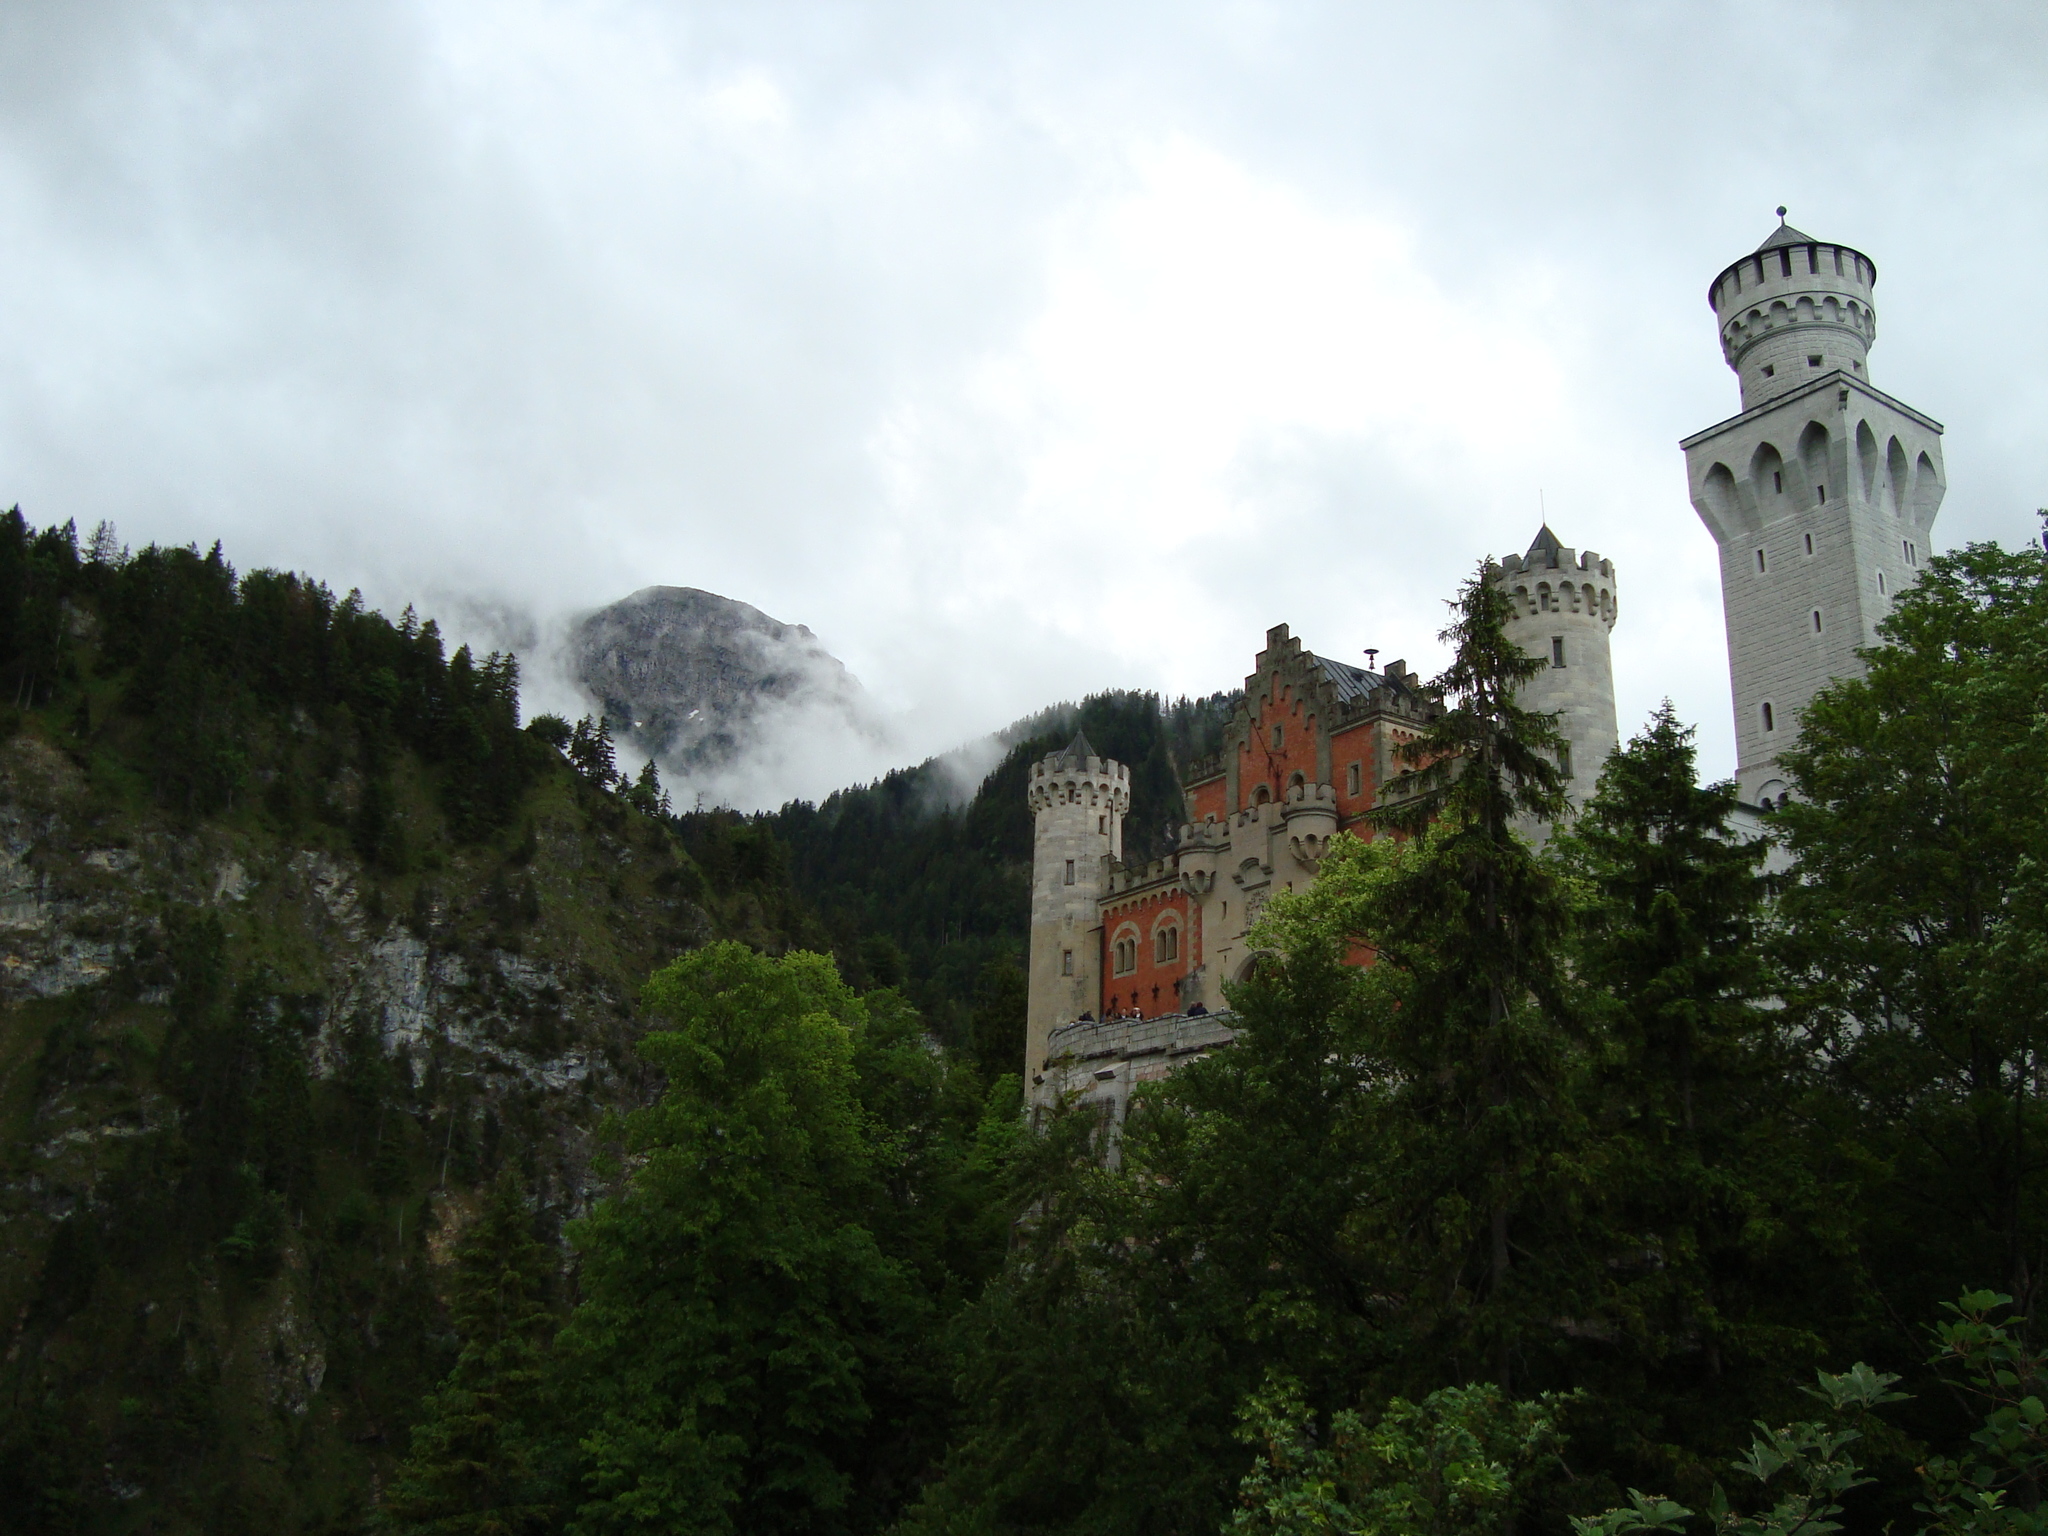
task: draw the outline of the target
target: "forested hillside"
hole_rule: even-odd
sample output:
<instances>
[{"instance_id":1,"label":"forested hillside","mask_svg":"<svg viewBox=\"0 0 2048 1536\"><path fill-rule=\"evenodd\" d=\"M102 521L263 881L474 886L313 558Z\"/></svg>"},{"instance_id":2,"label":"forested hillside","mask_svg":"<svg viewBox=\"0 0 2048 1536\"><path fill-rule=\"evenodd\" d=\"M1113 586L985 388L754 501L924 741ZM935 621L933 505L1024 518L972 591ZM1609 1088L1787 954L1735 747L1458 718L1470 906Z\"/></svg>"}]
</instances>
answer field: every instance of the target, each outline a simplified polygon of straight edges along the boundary
<instances>
[{"instance_id":1,"label":"forested hillside","mask_svg":"<svg viewBox=\"0 0 2048 1536\"><path fill-rule=\"evenodd\" d=\"M1069 728L1021 743L968 807L919 809L912 775L775 817L671 816L653 775L623 780L600 722L517 721L515 664L444 651L433 627L191 549L127 551L0 519L0 1197L0 1528L38 1532L1000 1533L1825 1536L1832 1530L2018 1536L2040 1529L2048 1470L2048 1370L2037 1327L2048 1244L2048 554L1980 546L1931 559L1858 678L1812 704L1770 832L1796 860L1782 879L1728 832L1732 787L1699 784L1689 727L1663 709L1605 767L1598 793L1540 854L1511 827L1560 808L1552 723L1512 704L1528 668L1492 586L1460 593L1441 716L1411 744L1417 773L1372 842L1343 840L1313 887L1269 907L1264 964L1233 996L1237 1041L1140 1090L1121 1128L1070 1102L1027 1116L990 976L1015 932L993 879L1023 855L1022 767ZM1141 775L1147 817L1165 818L1183 726L1145 695L1077 705L1078 725Z\"/></svg>"},{"instance_id":2,"label":"forested hillside","mask_svg":"<svg viewBox=\"0 0 2048 1536\"><path fill-rule=\"evenodd\" d=\"M432 622L391 622L306 580L264 571L239 578L218 549L124 551L105 529L81 551L68 527L34 533L15 513L0 522L0 1051L0 1529L357 1529L454 1345L439 1281L453 1238L493 1178L509 1168L530 1191L547 1241L604 1186L589 1164L595 1127L659 1081L635 1052L641 984L674 953L724 933L773 950L823 941L784 882L746 862L747 834L715 841L709 879L645 802L518 725L514 660L445 653Z\"/></svg>"}]
</instances>

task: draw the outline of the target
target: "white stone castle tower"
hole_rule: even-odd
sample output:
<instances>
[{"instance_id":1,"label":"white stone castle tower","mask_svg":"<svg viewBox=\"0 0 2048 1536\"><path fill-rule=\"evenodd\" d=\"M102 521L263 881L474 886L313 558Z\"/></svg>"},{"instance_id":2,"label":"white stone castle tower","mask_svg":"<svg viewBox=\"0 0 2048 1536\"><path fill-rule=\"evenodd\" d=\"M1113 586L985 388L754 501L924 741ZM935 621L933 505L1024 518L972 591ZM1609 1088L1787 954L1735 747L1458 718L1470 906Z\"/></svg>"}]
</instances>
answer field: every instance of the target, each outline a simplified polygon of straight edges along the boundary
<instances>
[{"instance_id":1,"label":"white stone castle tower","mask_svg":"<svg viewBox=\"0 0 2048 1536\"><path fill-rule=\"evenodd\" d=\"M1916 578L1945 489L1940 424L1871 386L1866 359L1875 335L1873 262L1851 247L1817 240L1783 223L1757 250L1724 269L1709 288L1726 360L1740 380L1742 413L1684 440L1691 500L1718 543L1736 722L1739 791L1746 802L1769 805L1786 793L1778 755L1795 741L1803 708L1825 682L1862 672L1854 651L1878 642L1875 629L1898 592Z\"/></svg>"},{"instance_id":2,"label":"white stone castle tower","mask_svg":"<svg viewBox=\"0 0 2048 1536\"><path fill-rule=\"evenodd\" d=\"M1130 805L1130 782L1127 767L1097 755L1082 733L1068 747L1033 764L1027 799L1034 816L1034 846L1025 1060L1034 1067L1045 1058L1048 1033L1056 1026L1095 1011L1100 999L1101 933L1098 901L1107 891L1110 861L1122 857L1122 824Z\"/></svg>"},{"instance_id":3,"label":"white stone castle tower","mask_svg":"<svg viewBox=\"0 0 2048 1536\"><path fill-rule=\"evenodd\" d=\"M1517 701L1526 710L1554 714L1565 741L1559 763L1571 803L1576 806L1593 794L1607 757L1619 745L1609 636L1618 616L1614 563L1590 550L1581 553L1562 545L1545 523L1524 556L1509 555L1492 568L1491 580L1515 598L1516 612L1509 629L1527 654L1545 663L1545 669L1522 688ZM1546 838L1548 828L1533 826L1522 829L1536 841Z\"/></svg>"}]
</instances>

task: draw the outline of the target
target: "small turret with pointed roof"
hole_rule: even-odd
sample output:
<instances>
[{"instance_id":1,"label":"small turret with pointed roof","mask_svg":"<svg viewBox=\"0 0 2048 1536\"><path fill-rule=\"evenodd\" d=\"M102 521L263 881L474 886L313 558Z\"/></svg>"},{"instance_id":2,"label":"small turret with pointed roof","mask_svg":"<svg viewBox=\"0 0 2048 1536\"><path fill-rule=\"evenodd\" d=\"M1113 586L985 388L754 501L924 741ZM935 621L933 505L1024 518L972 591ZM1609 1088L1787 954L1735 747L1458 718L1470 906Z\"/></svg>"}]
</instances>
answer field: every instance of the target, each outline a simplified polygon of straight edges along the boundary
<instances>
[{"instance_id":1,"label":"small turret with pointed roof","mask_svg":"<svg viewBox=\"0 0 2048 1536\"><path fill-rule=\"evenodd\" d=\"M1875 266L1866 255L1842 244L1817 239L1785 222L1786 208L1778 207L1779 225L1750 253L1724 269L1709 288L1709 300L1720 322L1724 356L1741 381L1743 409L1749 410L1838 370L1867 381L1868 351L1876 335L1873 296Z\"/></svg>"},{"instance_id":2,"label":"small turret with pointed roof","mask_svg":"<svg viewBox=\"0 0 2048 1536\"><path fill-rule=\"evenodd\" d=\"M1057 754L1057 759L1062 766L1085 772L1090 760L1098 755L1085 735L1085 731L1077 730L1075 737L1063 751Z\"/></svg>"},{"instance_id":3,"label":"small turret with pointed roof","mask_svg":"<svg viewBox=\"0 0 2048 1536\"><path fill-rule=\"evenodd\" d=\"M1581 552L1563 544L1545 520L1523 556L1508 555L1489 567L1489 580L1513 600L1514 611L1507 628L1527 654L1546 663L1544 670L1522 687L1517 698L1523 708L1554 715L1567 744L1559 759L1569 798L1575 806L1590 796L1607 757L1618 743L1609 636L1618 615L1614 562L1590 550ZM1520 827L1525 836L1539 842L1548 836L1549 827L1531 823Z\"/></svg>"}]
</instances>

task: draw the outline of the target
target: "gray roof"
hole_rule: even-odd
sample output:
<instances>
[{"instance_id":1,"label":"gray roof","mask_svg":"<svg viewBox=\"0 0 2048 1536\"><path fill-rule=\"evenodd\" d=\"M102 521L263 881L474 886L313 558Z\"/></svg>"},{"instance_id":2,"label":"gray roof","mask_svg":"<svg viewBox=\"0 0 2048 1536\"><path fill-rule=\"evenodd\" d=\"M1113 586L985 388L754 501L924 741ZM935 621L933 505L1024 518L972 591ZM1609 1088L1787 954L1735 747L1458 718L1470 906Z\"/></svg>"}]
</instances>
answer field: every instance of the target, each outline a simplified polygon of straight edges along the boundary
<instances>
[{"instance_id":1,"label":"gray roof","mask_svg":"<svg viewBox=\"0 0 2048 1536\"><path fill-rule=\"evenodd\" d=\"M1387 684L1384 675L1318 655L1313 658L1322 674L1334 687L1339 699L1344 701L1363 700Z\"/></svg>"},{"instance_id":2,"label":"gray roof","mask_svg":"<svg viewBox=\"0 0 2048 1536\"><path fill-rule=\"evenodd\" d=\"M1100 756L1088 741L1084 732L1078 730L1075 738L1059 756L1061 766L1071 766L1086 770L1088 759Z\"/></svg>"},{"instance_id":3,"label":"gray roof","mask_svg":"<svg viewBox=\"0 0 2048 1536\"><path fill-rule=\"evenodd\" d=\"M1759 252L1787 245L1816 243L1815 238L1781 221L1780 226L1771 233L1769 237L1755 249Z\"/></svg>"},{"instance_id":4,"label":"gray roof","mask_svg":"<svg viewBox=\"0 0 2048 1536\"><path fill-rule=\"evenodd\" d=\"M1554 533L1550 530L1546 520L1528 549L1526 558L1534 556L1540 551L1546 555L1548 563L1554 566L1557 564L1562 545Z\"/></svg>"}]
</instances>

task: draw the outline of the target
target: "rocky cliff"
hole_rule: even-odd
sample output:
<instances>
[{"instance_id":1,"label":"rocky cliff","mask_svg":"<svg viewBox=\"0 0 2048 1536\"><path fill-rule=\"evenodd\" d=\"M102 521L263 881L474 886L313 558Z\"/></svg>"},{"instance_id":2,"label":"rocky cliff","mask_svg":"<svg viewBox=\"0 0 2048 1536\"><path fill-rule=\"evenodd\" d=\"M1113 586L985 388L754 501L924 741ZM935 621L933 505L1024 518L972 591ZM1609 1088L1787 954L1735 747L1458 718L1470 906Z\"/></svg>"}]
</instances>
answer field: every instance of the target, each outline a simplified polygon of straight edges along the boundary
<instances>
[{"instance_id":1,"label":"rocky cliff","mask_svg":"<svg viewBox=\"0 0 2048 1536\"><path fill-rule=\"evenodd\" d=\"M744 603L694 588L654 586L581 618L569 636L569 665L574 679L601 705L617 736L683 775L722 769L743 757L792 714L816 710L840 722L857 722L865 705L859 684L805 626L785 624Z\"/></svg>"}]
</instances>

